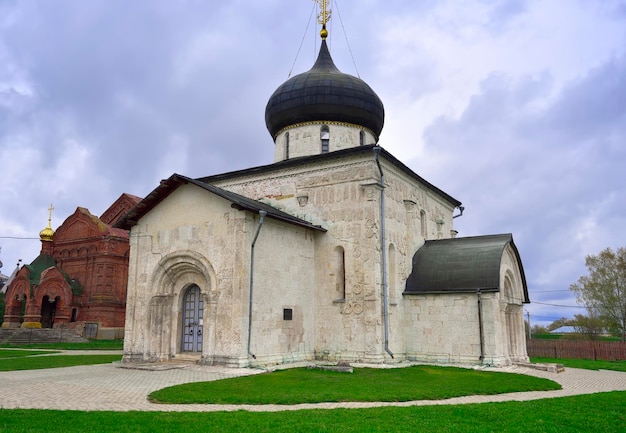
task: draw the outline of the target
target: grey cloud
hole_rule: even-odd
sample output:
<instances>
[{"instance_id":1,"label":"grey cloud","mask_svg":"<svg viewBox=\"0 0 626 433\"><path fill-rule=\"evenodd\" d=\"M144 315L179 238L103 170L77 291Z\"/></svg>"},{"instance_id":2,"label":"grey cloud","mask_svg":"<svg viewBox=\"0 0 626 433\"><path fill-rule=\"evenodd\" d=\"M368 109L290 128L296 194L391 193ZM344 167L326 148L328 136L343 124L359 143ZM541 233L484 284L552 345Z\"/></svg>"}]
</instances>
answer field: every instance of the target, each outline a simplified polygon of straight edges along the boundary
<instances>
[{"instance_id":1,"label":"grey cloud","mask_svg":"<svg viewBox=\"0 0 626 433\"><path fill-rule=\"evenodd\" d=\"M512 231L524 260L532 296L537 301L574 305L575 300L568 292L556 293L552 291L566 289L584 272L584 255L597 253L601 248L624 244L614 233L626 223L626 217L621 210L626 199L623 172L626 155L623 144L626 136L626 98L619 97L626 94L625 59L621 57L605 64L565 87L555 98L551 98L552 85L549 76L524 79L518 82L506 76L494 75L484 81L479 94L475 95L459 119L440 118L425 132L426 146L446 164L446 174L455 173L443 180L444 188L467 205L466 214L456 222L461 235L469 235ZM538 311L546 310L537 304Z\"/></svg>"},{"instance_id":2,"label":"grey cloud","mask_svg":"<svg viewBox=\"0 0 626 433\"><path fill-rule=\"evenodd\" d=\"M311 68L320 38L312 30L301 40L313 2L251 2L151 1L146 3L60 0L52 2L0 2L0 152L4 166L0 189L9 203L0 215L4 230L35 236L46 224L48 204L55 202L54 227L81 205L98 215L123 191L143 196L174 171L198 177L272 162L273 143L264 126L264 110L268 97L287 76L301 44L293 74ZM621 211L626 194L620 176L624 160L624 92L624 57L618 57L572 82L554 97L558 85L548 72L525 78L494 74L486 79L459 119L441 117L425 131L425 162L409 164L421 175L466 204L466 214L455 221L462 235L513 232L534 290L560 289L576 279L585 255L618 240L615 233L625 222ZM356 8L341 2L331 29L331 51L341 70L354 74L351 53L355 58L361 76L387 101L404 97L417 98L441 86L436 59L424 57L413 63L401 49L396 57L380 51L380 40L399 17L430 19L429 13L444 10L455 3L363 0ZM492 34L523 16L527 2L487 1ZM7 271L13 253L31 261L38 249L37 240L11 243L2 241L2 259ZM342 26L347 30L351 50L346 46ZM71 153L77 149L85 155L71 159ZM614 13L620 4L614 1L609 9Z\"/></svg>"}]
</instances>

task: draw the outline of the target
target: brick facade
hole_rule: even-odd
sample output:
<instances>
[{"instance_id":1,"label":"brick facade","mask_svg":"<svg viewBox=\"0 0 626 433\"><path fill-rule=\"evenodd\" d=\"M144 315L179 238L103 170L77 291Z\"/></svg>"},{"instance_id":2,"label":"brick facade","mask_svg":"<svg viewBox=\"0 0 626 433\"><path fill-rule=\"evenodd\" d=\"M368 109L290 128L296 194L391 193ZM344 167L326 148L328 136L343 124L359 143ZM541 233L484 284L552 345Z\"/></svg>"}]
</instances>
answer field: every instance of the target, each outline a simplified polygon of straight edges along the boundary
<instances>
[{"instance_id":1,"label":"brick facade","mask_svg":"<svg viewBox=\"0 0 626 433\"><path fill-rule=\"evenodd\" d=\"M40 255L29 265L22 266L7 289L4 327L44 327L71 327L82 329L86 323L95 323L99 329L120 329L119 336L124 326L129 245L128 232L111 226L120 216L134 206L141 199L124 193L100 218L91 214L88 209L80 207L60 225L51 241L42 238L42 249Z\"/></svg>"}]
</instances>

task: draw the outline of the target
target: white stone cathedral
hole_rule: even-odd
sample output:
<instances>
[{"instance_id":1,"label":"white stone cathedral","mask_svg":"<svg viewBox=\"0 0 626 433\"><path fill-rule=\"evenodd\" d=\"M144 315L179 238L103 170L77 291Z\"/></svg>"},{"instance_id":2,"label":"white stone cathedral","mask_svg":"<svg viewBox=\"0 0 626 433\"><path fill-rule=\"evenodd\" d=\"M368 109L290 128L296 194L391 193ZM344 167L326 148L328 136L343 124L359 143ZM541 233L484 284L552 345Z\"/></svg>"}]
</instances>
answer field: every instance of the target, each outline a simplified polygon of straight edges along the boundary
<instances>
[{"instance_id":1,"label":"white stone cathedral","mask_svg":"<svg viewBox=\"0 0 626 433\"><path fill-rule=\"evenodd\" d=\"M399 362L404 360L469 364L505 365L527 359L522 305L530 302L521 260L510 234L456 238L452 219L462 211L461 202L433 186L377 144L384 122L384 104L363 80L338 71L330 55L324 27L319 55L312 69L289 79L271 95L265 113L267 127L275 142L274 164L195 179L176 174L163 181L116 225L130 230L131 244L123 362L152 362L194 357L199 363L241 367L317 360L377 363Z\"/></svg>"}]
</instances>

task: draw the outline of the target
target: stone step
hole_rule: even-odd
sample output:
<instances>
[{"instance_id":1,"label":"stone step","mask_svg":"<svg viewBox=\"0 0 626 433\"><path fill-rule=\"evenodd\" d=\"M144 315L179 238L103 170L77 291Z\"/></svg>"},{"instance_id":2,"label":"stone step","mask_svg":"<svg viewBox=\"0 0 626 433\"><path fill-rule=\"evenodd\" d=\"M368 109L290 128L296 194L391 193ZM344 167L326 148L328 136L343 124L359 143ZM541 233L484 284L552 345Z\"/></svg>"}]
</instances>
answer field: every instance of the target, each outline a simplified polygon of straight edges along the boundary
<instances>
[{"instance_id":1,"label":"stone step","mask_svg":"<svg viewBox=\"0 0 626 433\"><path fill-rule=\"evenodd\" d=\"M187 353L183 352L185 353L180 353L175 356L170 362L179 363L183 363L196 364L200 361L201 357L201 354L197 353Z\"/></svg>"},{"instance_id":2,"label":"stone step","mask_svg":"<svg viewBox=\"0 0 626 433\"><path fill-rule=\"evenodd\" d=\"M513 364L529 368L533 368L533 369L545 371L553 373L560 373L565 371L565 370L562 364L552 363L534 363L516 362Z\"/></svg>"},{"instance_id":3,"label":"stone step","mask_svg":"<svg viewBox=\"0 0 626 433\"><path fill-rule=\"evenodd\" d=\"M30 344L54 343L65 342L87 342L88 340L82 337L72 330L70 329L61 329L57 328L53 329L26 329L18 328L16 329L0 329L0 343L5 344L21 345Z\"/></svg>"}]
</instances>

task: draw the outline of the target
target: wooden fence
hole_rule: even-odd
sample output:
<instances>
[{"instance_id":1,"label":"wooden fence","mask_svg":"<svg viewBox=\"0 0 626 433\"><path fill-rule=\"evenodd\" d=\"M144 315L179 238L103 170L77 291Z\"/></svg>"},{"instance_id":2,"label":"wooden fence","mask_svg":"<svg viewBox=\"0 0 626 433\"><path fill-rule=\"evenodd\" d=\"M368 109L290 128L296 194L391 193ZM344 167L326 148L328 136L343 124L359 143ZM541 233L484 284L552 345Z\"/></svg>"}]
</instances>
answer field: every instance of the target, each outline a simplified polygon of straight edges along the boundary
<instances>
[{"instance_id":1,"label":"wooden fence","mask_svg":"<svg viewBox=\"0 0 626 433\"><path fill-rule=\"evenodd\" d=\"M527 341L527 351L529 357L540 357L572 359L611 360L626 360L626 343L620 342L577 341L575 340L550 340L532 339Z\"/></svg>"}]
</instances>

